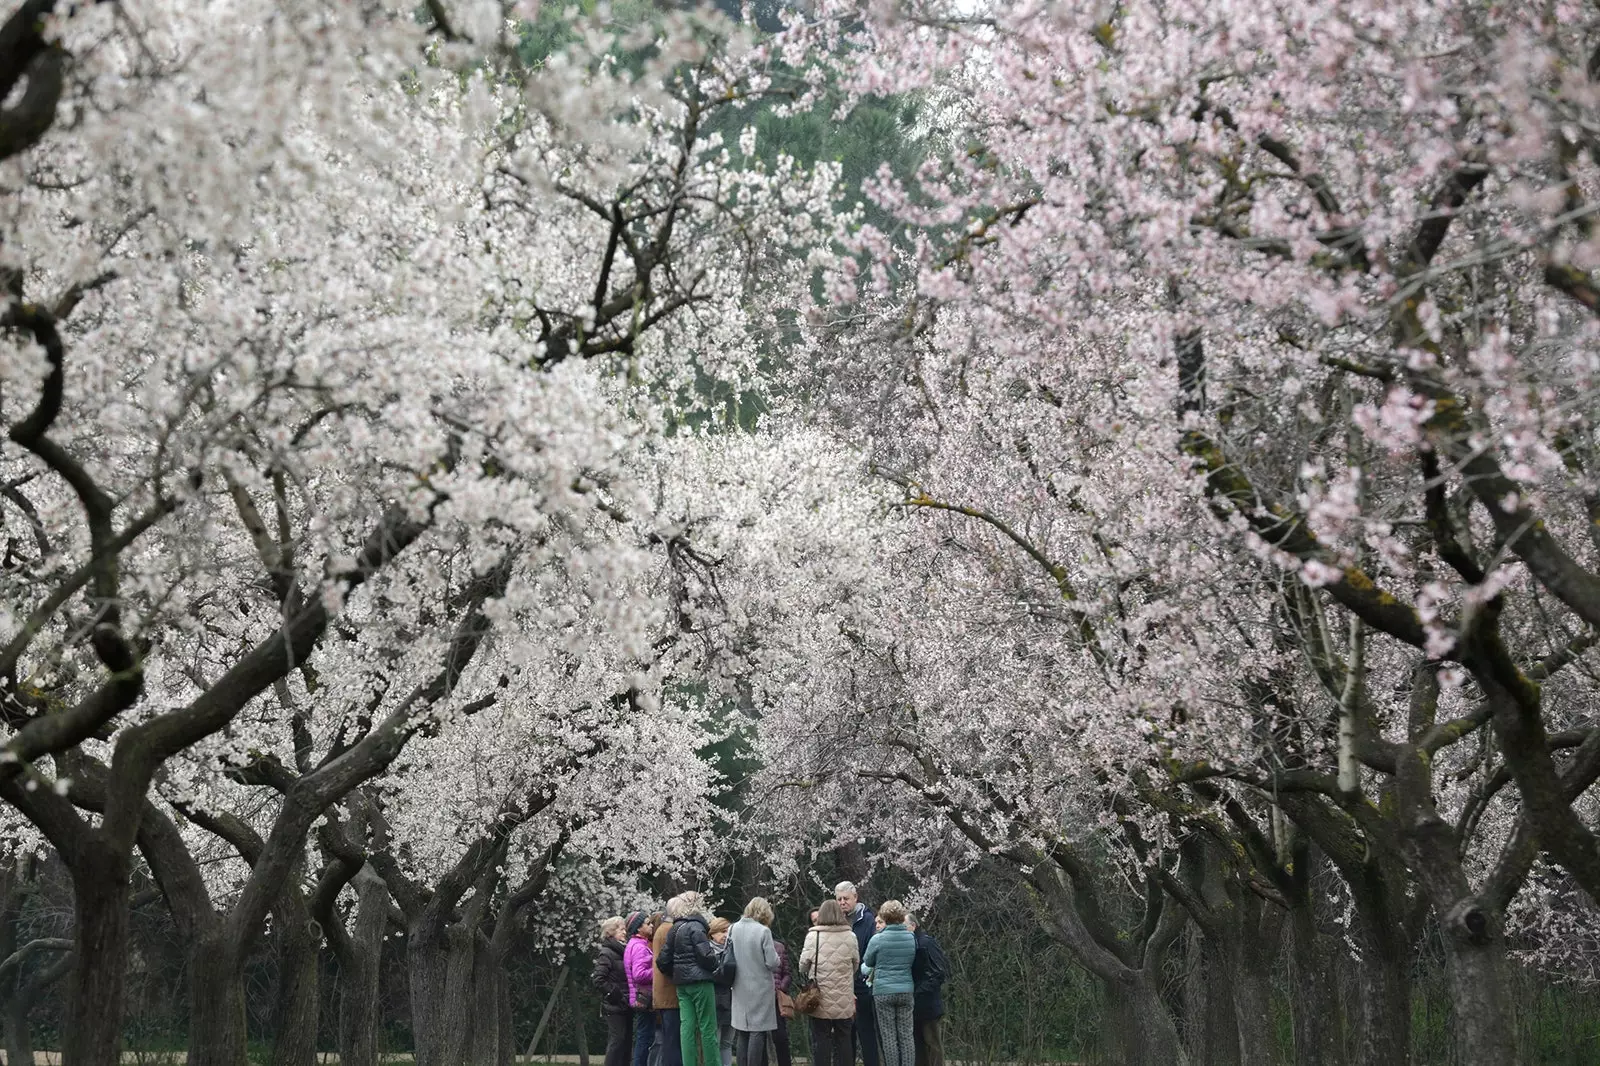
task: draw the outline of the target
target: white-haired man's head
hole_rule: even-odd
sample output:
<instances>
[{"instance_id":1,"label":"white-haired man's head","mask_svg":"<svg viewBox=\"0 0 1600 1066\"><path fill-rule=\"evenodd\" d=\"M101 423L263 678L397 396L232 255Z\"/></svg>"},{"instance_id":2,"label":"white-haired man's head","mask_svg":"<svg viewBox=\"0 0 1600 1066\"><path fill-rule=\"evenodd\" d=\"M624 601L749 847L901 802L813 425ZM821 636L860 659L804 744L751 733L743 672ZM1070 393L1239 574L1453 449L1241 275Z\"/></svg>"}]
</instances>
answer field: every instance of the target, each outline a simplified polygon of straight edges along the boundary
<instances>
[{"instance_id":1,"label":"white-haired man's head","mask_svg":"<svg viewBox=\"0 0 1600 1066\"><path fill-rule=\"evenodd\" d=\"M680 919L690 912L686 904L684 894L679 894L669 899L666 904L666 914L669 919L675 920Z\"/></svg>"},{"instance_id":2,"label":"white-haired man's head","mask_svg":"<svg viewBox=\"0 0 1600 1066\"><path fill-rule=\"evenodd\" d=\"M835 887L835 898L849 920L859 900L859 893L855 883L847 880L839 882Z\"/></svg>"}]
</instances>

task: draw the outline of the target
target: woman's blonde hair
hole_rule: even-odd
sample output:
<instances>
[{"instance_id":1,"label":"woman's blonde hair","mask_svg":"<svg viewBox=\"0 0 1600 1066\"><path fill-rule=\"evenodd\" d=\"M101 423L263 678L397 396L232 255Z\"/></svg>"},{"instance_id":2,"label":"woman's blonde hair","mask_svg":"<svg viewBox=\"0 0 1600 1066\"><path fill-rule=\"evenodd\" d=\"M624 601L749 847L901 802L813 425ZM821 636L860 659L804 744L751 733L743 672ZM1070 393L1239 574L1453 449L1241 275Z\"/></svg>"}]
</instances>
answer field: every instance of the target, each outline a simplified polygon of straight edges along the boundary
<instances>
[{"instance_id":1,"label":"woman's blonde hair","mask_svg":"<svg viewBox=\"0 0 1600 1066\"><path fill-rule=\"evenodd\" d=\"M600 931L602 939L612 938L617 931L626 928L626 920L620 916L611 916L603 920L600 924Z\"/></svg>"},{"instance_id":2,"label":"woman's blonde hair","mask_svg":"<svg viewBox=\"0 0 1600 1066\"><path fill-rule=\"evenodd\" d=\"M848 924L842 908L835 900L830 898L822 902L817 909L817 916L816 925L823 926Z\"/></svg>"},{"instance_id":3,"label":"woman's blonde hair","mask_svg":"<svg viewBox=\"0 0 1600 1066\"><path fill-rule=\"evenodd\" d=\"M879 907L878 915L887 925L904 923L907 912L904 904L897 900L887 900Z\"/></svg>"},{"instance_id":4,"label":"woman's blonde hair","mask_svg":"<svg viewBox=\"0 0 1600 1066\"><path fill-rule=\"evenodd\" d=\"M725 918L719 916L711 919L708 926L708 933L712 935L728 930L730 927L730 922Z\"/></svg>"},{"instance_id":5,"label":"woman's blonde hair","mask_svg":"<svg viewBox=\"0 0 1600 1066\"><path fill-rule=\"evenodd\" d=\"M774 910L768 901L763 897L755 897L750 900L743 912L743 916L754 920L770 927L774 917Z\"/></svg>"}]
</instances>

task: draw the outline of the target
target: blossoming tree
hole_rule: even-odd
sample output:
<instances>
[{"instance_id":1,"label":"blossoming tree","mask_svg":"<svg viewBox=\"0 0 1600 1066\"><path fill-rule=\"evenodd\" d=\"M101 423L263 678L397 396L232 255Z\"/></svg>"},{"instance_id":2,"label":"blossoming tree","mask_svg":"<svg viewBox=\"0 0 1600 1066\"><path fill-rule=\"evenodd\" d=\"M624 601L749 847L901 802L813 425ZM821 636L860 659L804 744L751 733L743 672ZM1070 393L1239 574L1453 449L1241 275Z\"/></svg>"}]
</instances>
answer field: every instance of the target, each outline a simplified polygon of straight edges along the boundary
<instances>
[{"instance_id":1,"label":"blossoming tree","mask_svg":"<svg viewBox=\"0 0 1600 1066\"><path fill-rule=\"evenodd\" d=\"M683 532L658 526L639 477L673 476L641 459L697 371L734 377L755 359L752 325L805 299L806 270L772 269L806 253L831 215L829 171L733 170L703 118L764 84L731 28L716 17L670 16L617 60L614 34L592 25L574 48L526 69L507 10L496 4L430 5L428 20L378 7L230 4L192 10L125 5L64 9L30 0L6 14L0 148L5 168L6 504L16 529L6 564L6 750L0 793L43 832L71 870L76 897L75 960L66 1062L114 1063L119 1039L132 851L141 849L191 944L191 1062L243 1062L242 964L268 916L288 936L362 867L307 884L307 839L335 805L387 771L415 735L447 736L486 712L524 722L505 735L561 749L520 783L501 780L502 831L548 807L606 737L540 733L538 714L657 698L664 634L676 631L670 573L697 558ZM241 860L230 883L200 876L189 821L229 844ZM450 912L461 891L506 860L443 872L436 911ZM519 683L566 686L552 703L505 691Z\"/></svg>"},{"instance_id":2,"label":"blossoming tree","mask_svg":"<svg viewBox=\"0 0 1600 1066\"><path fill-rule=\"evenodd\" d=\"M1588 820L1600 741L1581 711L1596 617L1594 449L1593 107L1588 13L1568 4L1537 10L1336 0L1320 5L1046 4L977 8L936 3L839 5L795 32L862 95L941 87L960 147L901 184L886 174L874 193L899 229L855 234L856 259L834 275L836 359L819 364L814 385L914 513L939 519L969 593L946 606L951 625L976 640L969 618L1016 644L1018 664L945 654L943 699L971 689L979 661L991 672L989 701L941 720L988 732L985 746L956 745L971 798L946 800L957 818L1009 817L1030 789L1099 780L1097 809L1140 832L1146 867L1162 869L1158 844L1218 819L1250 860L1234 873L1265 889L1282 849L1251 847L1251 831L1286 817L1339 867L1365 927L1405 944L1422 912L1443 930L1462 1058L1516 1061L1515 1028L1504 990L1504 914L1540 851L1594 898L1596 841ZM1362 1061L1400 1061L1406 1053L1403 1000L1378 972L1363 997ZM949 791L905 750L888 772L936 803ZM1146 903L1168 894L1204 926L1214 908L1162 875ZM1043 735L1084 751L1007 754L1005 738ZM1177 1061L1173 1033L1139 1033L1142 1061ZM920 720L902 729L924 751L939 751L940 724ZM921 693L935 670L913 658L906 689ZM1023 868L1052 858L1036 836Z\"/></svg>"}]
</instances>

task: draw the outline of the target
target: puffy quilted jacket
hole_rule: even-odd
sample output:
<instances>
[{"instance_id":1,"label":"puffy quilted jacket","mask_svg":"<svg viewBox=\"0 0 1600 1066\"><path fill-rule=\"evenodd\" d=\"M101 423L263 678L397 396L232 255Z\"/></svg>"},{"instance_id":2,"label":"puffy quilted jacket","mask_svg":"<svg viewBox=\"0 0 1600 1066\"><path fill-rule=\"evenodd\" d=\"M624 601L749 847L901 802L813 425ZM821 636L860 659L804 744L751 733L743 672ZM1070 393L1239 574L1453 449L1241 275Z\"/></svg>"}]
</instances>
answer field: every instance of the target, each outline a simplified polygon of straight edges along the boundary
<instances>
[{"instance_id":1,"label":"puffy quilted jacket","mask_svg":"<svg viewBox=\"0 0 1600 1066\"><path fill-rule=\"evenodd\" d=\"M859 960L859 950L856 937L849 926L842 925L814 926L806 933L799 962L799 973L815 981L821 990L820 1004L815 1017L835 1020L853 1018L856 1006L855 982Z\"/></svg>"},{"instance_id":2,"label":"puffy quilted jacket","mask_svg":"<svg viewBox=\"0 0 1600 1066\"><path fill-rule=\"evenodd\" d=\"M710 981L717 967L717 958L709 938L707 921L702 915L692 914L674 921L667 947L672 953L672 981L677 986L703 981Z\"/></svg>"}]
</instances>

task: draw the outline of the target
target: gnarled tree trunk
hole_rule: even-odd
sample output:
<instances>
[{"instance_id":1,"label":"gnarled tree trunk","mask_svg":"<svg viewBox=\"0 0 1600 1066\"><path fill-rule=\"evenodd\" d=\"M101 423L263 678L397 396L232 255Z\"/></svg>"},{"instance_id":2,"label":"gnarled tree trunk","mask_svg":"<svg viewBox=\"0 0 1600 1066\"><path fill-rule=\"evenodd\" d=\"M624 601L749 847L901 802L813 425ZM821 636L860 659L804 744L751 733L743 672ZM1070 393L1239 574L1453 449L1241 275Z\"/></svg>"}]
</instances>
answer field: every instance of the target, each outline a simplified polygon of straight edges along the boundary
<instances>
[{"instance_id":1,"label":"gnarled tree trunk","mask_svg":"<svg viewBox=\"0 0 1600 1066\"><path fill-rule=\"evenodd\" d=\"M214 918L203 922L194 937L189 956L190 1008L188 1066L248 1066L246 1017L242 960L224 922Z\"/></svg>"},{"instance_id":2,"label":"gnarled tree trunk","mask_svg":"<svg viewBox=\"0 0 1600 1066\"><path fill-rule=\"evenodd\" d=\"M412 933L407 953L416 1066L461 1066L469 1061L475 1000L473 994L474 950L472 932L460 923L452 923L435 935L424 935L419 930Z\"/></svg>"},{"instance_id":3,"label":"gnarled tree trunk","mask_svg":"<svg viewBox=\"0 0 1600 1066\"><path fill-rule=\"evenodd\" d=\"M1271 973L1282 939L1284 915L1280 907L1266 906L1261 898L1234 880L1229 889L1237 919L1230 958L1233 972L1233 994L1238 1035L1239 1057L1242 1066L1273 1066L1278 1061L1272 1024L1271 1003Z\"/></svg>"},{"instance_id":4,"label":"gnarled tree trunk","mask_svg":"<svg viewBox=\"0 0 1600 1066\"><path fill-rule=\"evenodd\" d=\"M502 1028L499 1015L501 1000L500 989L504 979L504 971L486 939L479 936L474 946L474 968L471 994L474 1004L470 1059L471 1066L497 1066L500 1058L499 1042Z\"/></svg>"},{"instance_id":5,"label":"gnarled tree trunk","mask_svg":"<svg viewBox=\"0 0 1600 1066\"><path fill-rule=\"evenodd\" d=\"M74 953L80 961L74 972L66 1017L71 1019L63 1038L63 1066L118 1066L120 1059L129 923L128 897L131 879L131 854L103 841L97 835L86 841L76 861L69 863L75 894Z\"/></svg>"},{"instance_id":6,"label":"gnarled tree trunk","mask_svg":"<svg viewBox=\"0 0 1600 1066\"><path fill-rule=\"evenodd\" d=\"M1296 1066L1343 1066L1345 1060L1343 1040L1343 1012L1340 992L1333 965L1319 932L1312 877L1320 853L1301 846L1297 851L1295 867L1296 891L1289 893L1289 976L1293 1014L1293 1031Z\"/></svg>"},{"instance_id":7,"label":"gnarled tree trunk","mask_svg":"<svg viewBox=\"0 0 1600 1066\"><path fill-rule=\"evenodd\" d=\"M1196 1029L1204 1050L1194 1049L1194 1059L1209 1066L1240 1066L1241 1060L1234 967L1229 958L1230 946L1219 942L1219 937L1196 930L1196 938L1199 943L1200 971L1203 988L1203 1014Z\"/></svg>"},{"instance_id":8,"label":"gnarled tree trunk","mask_svg":"<svg viewBox=\"0 0 1600 1066\"><path fill-rule=\"evenodd\" d=\"M1128 1066L1187 1066L1189 1059L1180 1039L1171 1012L1161 998L1155 975L1144 968L1133 979L1123 982L1122 993L1129 1007L1130 1021Z\"/></svg>"},{"instance_id":9,"label":"gnarled tree trunk","mask_svg":"<svg viewBox=\"0 0 1600 1066\"><path fill-rule=\"evenodd\" d=\"M379 998L379 971L384 933L387 927L389 900L388 887L370 866L364 866L354 879L357 900L354 927L337 948L339 1004L339 1049L341 1066L378 1066Z\"/></svg>"},{"instance_id":10,"label":"gnarled tree trunk","mask_svg":"<svg viewBox=\"0 0 1600 1066\"><path fill-rule=\"evenodd\" d=\"M1360 1066L1402 1066L1410 1061L1411 999L1412 988L1409 974L1410 946L1405 939L1366 928L1363 921L1361 944L1362 956L1358 972L1359 1024L1355 1061Z\"/></svg>"},{"instance_id":11,"label":"gnarled tree trunk","mask_svg":"<svg viewBox=\"0 0 1600 1066\"><path fill-rule=\"evenodd\" d=\"M278 951L277 993L272 1066L315 1066L319 1017L319 962L320 930L309 913L303 895L295 883L286 886L274 908L274 926Z\"/></svg>"}]
</instances>

